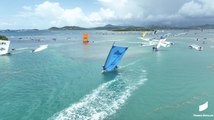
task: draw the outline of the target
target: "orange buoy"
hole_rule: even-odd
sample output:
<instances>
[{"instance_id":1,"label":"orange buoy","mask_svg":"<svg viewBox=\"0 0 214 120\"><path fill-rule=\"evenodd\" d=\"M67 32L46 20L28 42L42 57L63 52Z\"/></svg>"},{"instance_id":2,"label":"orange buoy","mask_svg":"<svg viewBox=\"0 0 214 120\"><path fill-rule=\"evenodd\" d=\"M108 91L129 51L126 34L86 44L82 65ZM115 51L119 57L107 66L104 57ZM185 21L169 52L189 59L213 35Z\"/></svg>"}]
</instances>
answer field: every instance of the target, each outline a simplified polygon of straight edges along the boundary
<instances>
[{"instance_id":1,"label":"orange buoy","mask_svg":"<svg viewBox=\"0 0 214 120\"><path fill-rule=\"evenodd\" d=\"M84 33L83 36L83 43L88 43L89 41L89 34L88 33Z\"/></svg>"}]
</instances>

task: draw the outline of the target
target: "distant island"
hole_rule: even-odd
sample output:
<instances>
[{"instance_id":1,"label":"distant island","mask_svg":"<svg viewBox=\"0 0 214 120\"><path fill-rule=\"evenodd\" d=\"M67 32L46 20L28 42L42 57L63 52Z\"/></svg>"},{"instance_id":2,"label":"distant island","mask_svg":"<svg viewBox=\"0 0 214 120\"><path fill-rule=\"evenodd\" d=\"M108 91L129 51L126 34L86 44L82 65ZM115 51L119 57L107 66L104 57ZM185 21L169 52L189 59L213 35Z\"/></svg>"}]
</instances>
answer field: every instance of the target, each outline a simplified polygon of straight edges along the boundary
<instances>
[{"instance_id":1,"label":"distant island","mask_svg":"<svg viewBox=\"0 0 214 120\"><path fill-rule=\"evenodd\" d=\"M214 25L207 24L203 25L199 25L191 26L181 27L166 25L158 25L142 26L121 26L108 24L108 25L103 26L99 27L87 28L76 26L72 26L56 27L52 27L47 30L101 30L118 31L154 31L160 29L174 29L181 30L190 29L188 30L195 29L214 29Z\"/></svg>"},{"instance_id":2,"label":"distant island","mask_svg":"<svg viewBox=\"0 0 214 120\"><path fill-rule=\"evenodd\" d=\"M82 27L76 26L66 26L62 27L52 27L47 30L83 30L87 29Z\"/></svg>"},{"instance_id":3,"label":"distant island","mask_svg":"<svg viewBox=\"0 0 214 120\"><path fill-rule=\"evenodd\" d=\"M117 31L153 31L153 29L145 28L145 27L129 26L118 26L109 24L107 25L102 27L86 28L81 27L77 26L72 26L56 27L52 27L47 30L102 30Z\"/></svg>"},{"instance_id":4,"label":"distant island","mask_svg":"<svg viewBox=\"0 0 214 120\"><path fill-rule=\"evenodd\" d=\"M92 29L99 30L103 30L118 31L154 31L154 29L147 28L140 26L119 26L108 24L108 25L101 27L97 27Z\"/></svg>"},{"instance_id":5,"label":"distant island","mask_svg":"<svg viewBox=\"0 0 214 120\"><path fill-rule=\"evenodd\" d=\"M197 30L210 29L214 29L214 24L195 25L189 26L182 26L164 25L153 25L143 26L121 25L114 25L108 24L104 26L96 27L86 28L78 26L72 26L56 27L52 27L48 29L40 29L43 30L57 31L68 30L100 30L117 31L147 31L164 30ZM41 31L38 29L20 29L14 30L6 29L4 30L0 30L0 32L20 31Z\"/></svg>"}]
</instances>

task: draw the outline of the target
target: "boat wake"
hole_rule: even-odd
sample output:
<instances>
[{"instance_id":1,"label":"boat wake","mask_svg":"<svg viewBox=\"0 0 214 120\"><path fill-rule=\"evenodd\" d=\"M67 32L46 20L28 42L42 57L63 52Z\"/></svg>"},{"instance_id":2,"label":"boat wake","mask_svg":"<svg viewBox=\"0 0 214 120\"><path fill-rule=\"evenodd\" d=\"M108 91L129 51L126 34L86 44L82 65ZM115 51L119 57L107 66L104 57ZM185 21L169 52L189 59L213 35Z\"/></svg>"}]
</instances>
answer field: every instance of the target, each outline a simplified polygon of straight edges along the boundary
<instances>
[{"instance_id":1,"label":"boat wake","mask_svg":"<svg viewBox=\"0 0 214 120\"><path fill-rule=\"evenodd\" d=\"M11 52L12 55L20 54L25 52L27 51L21 51L17 52Z\"/></svg>"},{"instance_id":2,"label":"boat wake","mask_svg":"<svg viewBox=\"0 0 214 120\"><path fill-rule=\"evenodd\" d=\"M28 50L32 50L33 48L28 47L24 47L22 48L17 48L12 50L11 53L12 54L19 54L27 51Z\"/></svg>"},{"instance_id":3,"label":"boat wake","mask_svg":"<svg viewBox=\"0 0 214 120\"><path fill-rule=\"evenodd\" d=\"M33 48L25 47L23 48L18 48L13 51L27 50L32 49Z\"/></svg>"},{"instance_id":4,"label":"boat wake","mask_svg":"<svg viewBox=\"0 0 214 120\"><path fill-rule=\"evenodd\" d=\"M76 119L81 120L97 120L104 119L109 116L113 114L124 105L127 100L137 88L141 85L147 80L146 75L146 71L144 70L140 71L140 70L136 72L137 71L131 70L133 71L125 71L128 73L122 73L115 78L115 79L110 81L106 83L101 84L97 89L93 90L91 94L89 94L84 97L78 102L71 105L71 106L52 116L49 120L72 120ZM136 78L132 76L135 74Z\"/></svg>"}]
</instances>

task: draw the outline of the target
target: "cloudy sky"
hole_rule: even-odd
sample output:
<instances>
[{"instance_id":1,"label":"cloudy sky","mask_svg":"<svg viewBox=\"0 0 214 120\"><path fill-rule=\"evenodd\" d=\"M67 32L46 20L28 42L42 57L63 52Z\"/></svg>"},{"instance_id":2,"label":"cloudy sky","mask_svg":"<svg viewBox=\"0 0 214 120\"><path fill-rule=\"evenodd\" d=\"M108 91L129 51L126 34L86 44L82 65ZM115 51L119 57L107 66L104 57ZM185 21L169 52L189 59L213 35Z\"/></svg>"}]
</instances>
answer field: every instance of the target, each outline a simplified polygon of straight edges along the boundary
<instances>
[{"instance_id":1,"label":"cloudy sky","mask_svg":"<svg viewBox=\"0 0 214 120\"><path fill-rule=\"evenodd\" d=\"M178 26L204 24L214 24L214 0L46 0L1 0L0 15L0 29L32 29L30 28L45 29L53 26L57 26L59 27L68 25L72 25L85 27L89 27L102 26L107 24L122 25L136 25L140 26L145 25L158 25L156 24L171 25Z\"/></svg>"}]
</instances>

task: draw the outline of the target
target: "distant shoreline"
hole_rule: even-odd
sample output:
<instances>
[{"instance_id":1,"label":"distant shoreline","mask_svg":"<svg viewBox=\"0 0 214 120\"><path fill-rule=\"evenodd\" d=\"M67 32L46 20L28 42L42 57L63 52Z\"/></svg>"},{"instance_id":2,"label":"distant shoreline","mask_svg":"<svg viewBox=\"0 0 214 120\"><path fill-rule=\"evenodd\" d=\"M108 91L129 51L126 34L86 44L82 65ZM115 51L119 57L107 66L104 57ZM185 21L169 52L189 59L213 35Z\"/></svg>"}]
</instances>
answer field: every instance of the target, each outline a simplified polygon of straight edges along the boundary
<instances>
[{"instance_id":1,"label":"distant shoreline","mask_svg":"<svg viewBox=\"0 0 214 120\"><path fill-rule=\"evenodd\" d=\"M48 30L55 31L72 30L105 30L118 32L127 31L147 31L164 30L199 30L210 29L214 29L214 23L213 25L208 24L202 25L191 26L181 27L165 26L164 25L154 26L156 25L144 27L142 26L123 26L109 25L111 24L104 26L100 27L84 28L85 27L73 26L56 27L52 27L47 29L22 29L12 30L8 29L2 30L4 29L0 30L1 31L35 31Z\"/></svg>"}]
</instances>

